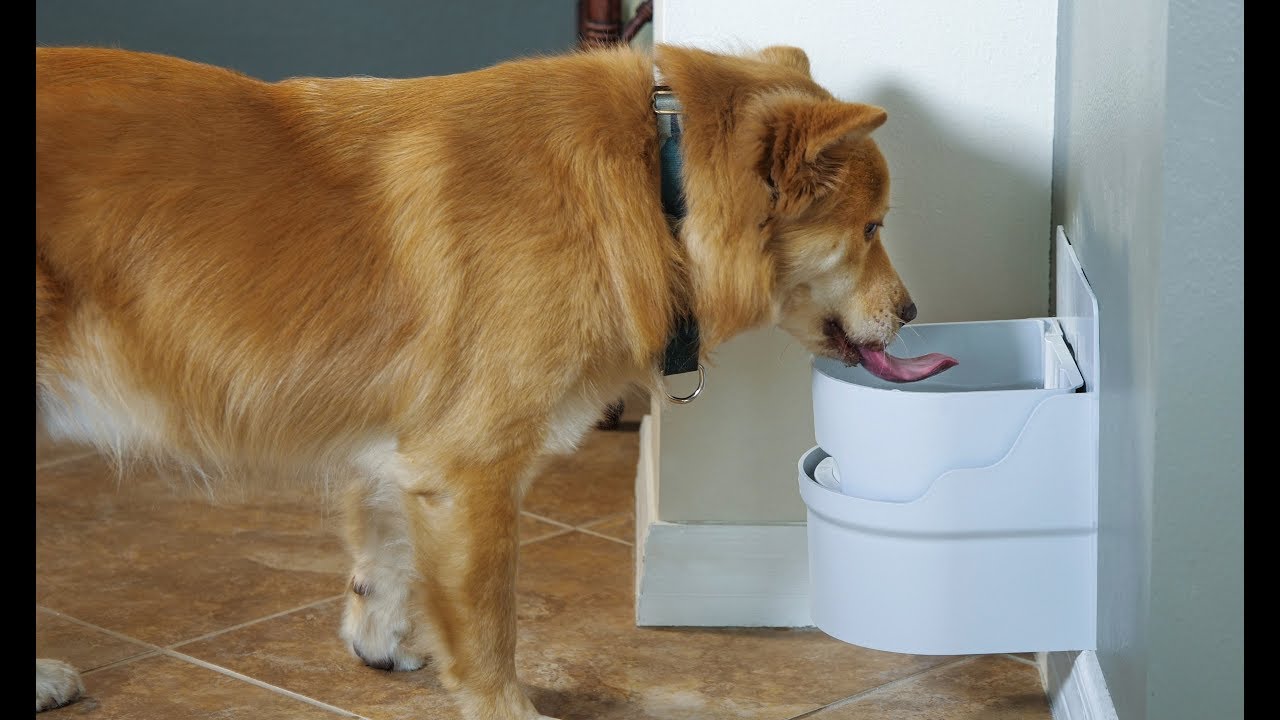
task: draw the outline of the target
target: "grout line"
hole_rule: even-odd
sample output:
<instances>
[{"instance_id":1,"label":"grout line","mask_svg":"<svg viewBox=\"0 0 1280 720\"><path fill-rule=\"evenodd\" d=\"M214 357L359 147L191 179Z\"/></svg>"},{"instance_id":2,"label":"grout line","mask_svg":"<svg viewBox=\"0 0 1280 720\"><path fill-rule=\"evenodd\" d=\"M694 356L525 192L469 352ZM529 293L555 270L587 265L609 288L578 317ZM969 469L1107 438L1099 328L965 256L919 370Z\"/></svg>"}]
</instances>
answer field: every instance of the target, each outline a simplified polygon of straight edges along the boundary
<instances>
[{"instance_id":1,"label":"grout line","mask_svg":"<svg viewBox=\"0 0 1280 720\"><path fill-rule=\"evenodd\" d=\"M86 670L81 670L81 675L86 676L101 671L138 661L160 656L160 652L148 650L122 659Z\"/></svg>"},{"instance_id":2,"label":"grout line","mask_svg":"<svg viewBox=\"0 0 1280 720\"><path fill-rule=\"evenodd\" d=\"M199 636L167 645L164 649L172 649L214 637L286 615L295 612L311 608L343 598L344 594L339 594L269 615L228 627Z\"/></svg>"},{"instance_id":3,"label":"grout line","mask_svg":"<svg viewBox=\"0 0 1280 720\"><path fill-rule=\"evenodd\" d=\"M574 525L531 512L521 510L522 514L534 519L568 529L585 531L594 526L622 518L629 517L633 514L633 511L623 511L595 518L587 522L578 525Z\"/></svg>"},{"instance_id":4,"label":"grout line","mask_svg":"<svg viewBox=\"0 0 1280 720\"><path fill-rule=\"evenodd\" d=\"M350 717L368 720L362 716L326 703L268 683L180 652L145 642L49 608L37 605L37 608L87 628L95 630L119 639L145 646L154 652L146 656L161 655L192 664L214 671L270 691L287 696L305 703ZM131 659L138 659L144 656L140 655ZM124 664L122 662L112 664Z\"/></svg>"},{"instance_id":5,"label":"grout line","mask_svg":"<svg viewBox=\"0 0 1280 720\"><path fill-rule=\"evenodd\" d=\"M45 470L66 463L71 462L95 455L97 451L92 449L76 454L58 457L36 464L34 469L37 471Z\"/></svg>"},{"instance_id":6,"label":"grout line","mask_svg":"<svg viewBox=\"0 0 1280 720\"><path fill-rule=\"evenodd\" d=\"M624 511L595 519L578 526L578 529L587 528L622 518L629 517L632 513L632 511Z\"/></svg>"},{"instance_id":7,"label":"grout line","mask_svg":"<svg viewBox=\"0 0 1280 720\"><path fill-rule=\"evenodd\" d=\"M163 648L127 635L87 622L75 617L47 607L36 605L38 609L62 619L81 626L110 636L114 638L147 648L147 650L131 656L90 670L82 671L83 675L153 657L159 656L163 653Z\"/></svg>"},{"instance_id":8,"label":"grout line","mask_svg":"<svg viewBox=\"0 0 1280 720\"><path fill-rule=\"evenodd\" d=\"M82 626L111 636L118 639L144 646L150 650L158 652L163 651L162 647L153 644L83 620L59 611L43 606L37 605L37 608L61 618Z\"/></svg>"},{"instance_id":9,"label":"grout line","mask_svg":"<svg viewBox=\"0 0 1280 720\"><path fill-rule=\"evenodd\" d=\"M839 700L792 717L788 720L800 720L815 717L818 713L852 704L904 684L921 676L943 669L975 660L979 656L966 656L942 663L916 672L881 685Z\"/></svg>"},{"instance_id":10,"label":"grout line","mask_svg":"<svg viewBox=\"0 0 1280 720\"><path fill-rule=\"evenodd\" d=\"M592 525L625 516L628 512L617 513L593 520L581 526L575 526L527 511L521 513L534 519L555 525L569 531L575 530L582 533L611 541L631 547L635 546L632 542L602 534L588 528ZM566 534L563 532L537 539L541 540Z\"/></svg>"},{"instance_id":11,"label":"grout line","mask_svg":"<svg viewBox=\"0 0 1280 720\"><path fill-rule=\"evenodd\" d=\"M266 690L281 694L294 699L344 716L368 720L363 716L341 708L290 690L283 688L235 671L174 650L162 649L163 654L174 659L180 660L242 681Z\"/></svg>"},{"instance_id":12,"label":"grout line","mask_svg":"<svg viewBox=\"0 0 1280 720\"><path fill-rule=\"evenodd\" d=\"M546 540L565 535L573 531L573 529L571 528L558 527L555 531L548 534L520 541L520 546L523 546Z\"/></svg>"},{"instance_id":13,"label":"grout line","mask_svg":"<svg viewBox=\"0 0 1280 720\"><path fill-rule=\"evenodd\" d=\"M612 541L629 547L633 546L632 542L609 536L584 528L577 528L576 530L581 533Z\"/></svg>"},{"instance_id":14,"label":"grout line","mask_svg":"<svg viewBox=\"0 0 1280 720\"><path fill-rule=\"evenodd\" d=\"M1011 660L1038 668L1039 666L1036 661L1020 657L1014 654L1004 653L1003 656Z\"/></svg>"},{"instance_id":15,"label":"grout line","mask_svg":"<svg viewBox=\"0 0 1280 720\"><path fill-rule=\"evenodd\" d=\"M520 511L525 515L537 520L548 523L570 530L578 529L575 526L527 511Z\"/></svg>"}]
</instances>

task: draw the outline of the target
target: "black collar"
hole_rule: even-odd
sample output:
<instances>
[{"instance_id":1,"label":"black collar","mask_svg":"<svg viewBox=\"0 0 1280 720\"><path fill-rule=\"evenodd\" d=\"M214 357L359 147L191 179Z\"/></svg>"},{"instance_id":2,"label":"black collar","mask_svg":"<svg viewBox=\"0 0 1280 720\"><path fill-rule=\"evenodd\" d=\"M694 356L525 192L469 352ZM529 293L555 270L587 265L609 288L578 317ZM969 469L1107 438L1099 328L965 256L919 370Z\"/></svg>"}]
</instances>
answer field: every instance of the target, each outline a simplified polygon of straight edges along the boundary
<instances>
[{"instance_id":1,"label":"black collar","mask_svg":"<svg viewBox=\"0 0 1280 720\"><path fill-rule=\"evenodd\" d=\"M667 86L656 86L653 93L653 108L657 122L660 142L661 190L663 208L673 235L677 234L678 223L687 214L682 179L683 159L681 153L682 130L680 120L682 109L673 92ZM699 331L697 321L690 308L687 314L677 319L673 334L669 340L664 353L663 375L673 375L699 370Z\"/></svg>"}]
</instances>

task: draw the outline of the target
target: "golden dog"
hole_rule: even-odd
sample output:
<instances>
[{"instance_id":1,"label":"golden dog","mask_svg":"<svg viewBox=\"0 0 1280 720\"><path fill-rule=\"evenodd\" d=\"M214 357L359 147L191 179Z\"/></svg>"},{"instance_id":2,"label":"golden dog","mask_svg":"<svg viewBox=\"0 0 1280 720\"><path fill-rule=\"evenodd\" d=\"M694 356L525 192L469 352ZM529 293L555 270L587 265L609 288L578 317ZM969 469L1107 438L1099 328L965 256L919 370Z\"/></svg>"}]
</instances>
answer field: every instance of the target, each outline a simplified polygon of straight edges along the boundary
<instances>
[{"instance_id":1,"label":"golden dog","mask_svg":"<svg viewBox=\"0 0 1280 720\"><path fill-rule=\"evenodd\" d=\"M662 46L655 55L617 48L511 62L471 73L414 79L294 79L268 84L228 70L152 54L104 49L36 49L36 398L51 435L91 442L115 457L150 457L224 476L249 468L343 482L354 567L341 635L366 664L389 669L416 669L431 655L468 720L541 718L518 684L514 661L518 511L543 457L569 451L629 383L659 389L661 356L677 318L692 314L700 324L702 357L742 330L778 323L812 350L904 380L928 371L882 352L916 310L879 240L889 193L888 167L869 134L887 120L881 107L839 101L813 81L802 50L778 46L740 57ZM659 147L652 101L655 65L683 105L683 184L688 210L673 237L661 201ZM74 700L81 682L68 665L37 660L37 709Z\"/></svg>"}]
</instances>

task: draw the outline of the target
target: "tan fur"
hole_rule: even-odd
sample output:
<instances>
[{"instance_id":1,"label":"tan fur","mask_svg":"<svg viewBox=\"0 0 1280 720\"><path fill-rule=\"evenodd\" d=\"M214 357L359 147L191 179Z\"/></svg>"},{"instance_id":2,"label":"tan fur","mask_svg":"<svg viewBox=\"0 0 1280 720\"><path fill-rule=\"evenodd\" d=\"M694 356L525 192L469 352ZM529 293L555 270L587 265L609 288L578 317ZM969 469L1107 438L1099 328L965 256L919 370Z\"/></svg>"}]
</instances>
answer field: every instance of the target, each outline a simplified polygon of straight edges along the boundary
<instances>
[{"instance_id":1,"label":"tan fur","mask_svg":"<svg viewBox=\"0 0 1280 720\"><path fill-rule=\"evenodd\" d=\"M36 393L52 433L95 442L120 458L143 455L172 460L213 477L250 468L344 480L355 572L342 635L372 664L412 668L430 651L469 719L539 717L516 683L514 591L519 503L547 452L568 452L627 383L657 387L657 365L675 318L692 309L702 326L704 354L745 329L779 322L816 353L835 353L822 322L836 316L859 342L890 342L908 296L870 225L887 211L888 169L868 134L886 120L883 109L836 100L809 77L807 56L796 48L771 48L743 58L663 46L656 63L684 105L687 217L673 239L660 206L657 135L650 105L654 58L624 48L518 61L467 74L413 79L295 79L269 84L223 69L157 55L102 49L37 49Z\"/></svg>"}]
</instances>

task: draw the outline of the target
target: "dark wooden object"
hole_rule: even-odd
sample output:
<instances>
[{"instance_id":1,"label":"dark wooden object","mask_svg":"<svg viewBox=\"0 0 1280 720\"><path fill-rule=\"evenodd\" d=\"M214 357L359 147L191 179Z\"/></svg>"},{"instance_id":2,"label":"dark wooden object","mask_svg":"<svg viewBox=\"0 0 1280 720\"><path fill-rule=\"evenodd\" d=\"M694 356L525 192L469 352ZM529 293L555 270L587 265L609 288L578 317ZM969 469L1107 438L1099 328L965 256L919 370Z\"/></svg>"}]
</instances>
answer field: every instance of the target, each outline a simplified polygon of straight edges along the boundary
<instances>
[{"instance_id":1,"label":"dark wooden object","mask_svg":"<svg viewBox=\"0 0 1280 720\"><path fill-rule=\"evenodd\" d=\"M583 48L617 43L621 38L621 0L578 0L578 30L579 46Z\"/></svg>"}]
</instances>

